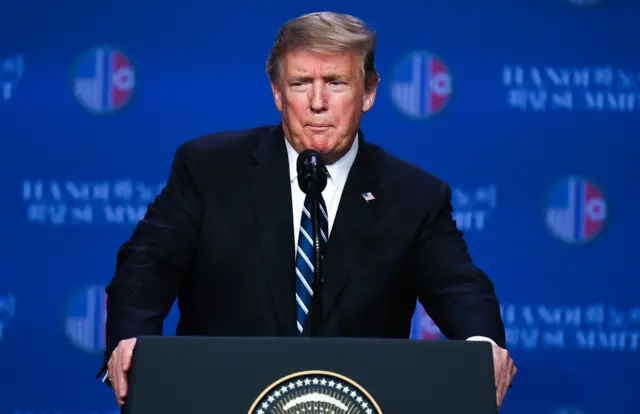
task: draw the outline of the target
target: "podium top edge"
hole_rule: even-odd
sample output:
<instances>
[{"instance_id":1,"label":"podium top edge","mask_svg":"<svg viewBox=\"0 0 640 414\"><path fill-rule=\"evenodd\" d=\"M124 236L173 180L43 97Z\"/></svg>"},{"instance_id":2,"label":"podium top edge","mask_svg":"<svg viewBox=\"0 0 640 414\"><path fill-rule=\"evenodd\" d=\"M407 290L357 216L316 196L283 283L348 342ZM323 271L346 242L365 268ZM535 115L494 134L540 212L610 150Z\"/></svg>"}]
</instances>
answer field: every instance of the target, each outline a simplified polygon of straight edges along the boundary
<instances>
[{"instance_id":1,"label":"podium top edge","mask_svg":"<svg viewBox=\"0 0 640 414\"><path fill-rule=\"evenodd\" d=\"M438 347L447 346L459 346L463 344L468 347L485 347L491 344L486 341L447 340L418 340L406 338L376 338L354 337L301 337L279 336L195 336L181 335L171 336L147 335L138 337L138 341L144 343L154 342L193 341L228 342L243 342L247 343L266 342L284 342L297 343L309 341L319 342L348 343L403 344L409 346L434 346Z\"/></svg>"}]
</instances>

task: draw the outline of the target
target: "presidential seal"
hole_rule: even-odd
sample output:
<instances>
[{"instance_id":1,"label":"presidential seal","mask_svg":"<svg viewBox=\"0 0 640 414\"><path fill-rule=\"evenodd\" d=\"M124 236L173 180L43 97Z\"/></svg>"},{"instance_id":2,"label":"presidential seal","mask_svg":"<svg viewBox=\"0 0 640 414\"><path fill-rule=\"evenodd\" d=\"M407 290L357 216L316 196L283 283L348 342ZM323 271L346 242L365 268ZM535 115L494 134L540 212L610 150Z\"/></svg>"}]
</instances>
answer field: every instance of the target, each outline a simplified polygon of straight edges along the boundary
<instances>
[{"instance_id":1,"label":"presidential seal","mask_svg":"<svg viewBox=\"0 0 640 414\"><path fill-rule=\"evenodd\" d=\"M329 371L305 371L293 374L280 379L267 388L256 400L251 407L248 414L383 414L376 402L366 390L354 381L344 376Z\"/></svg>"}]
</instances>

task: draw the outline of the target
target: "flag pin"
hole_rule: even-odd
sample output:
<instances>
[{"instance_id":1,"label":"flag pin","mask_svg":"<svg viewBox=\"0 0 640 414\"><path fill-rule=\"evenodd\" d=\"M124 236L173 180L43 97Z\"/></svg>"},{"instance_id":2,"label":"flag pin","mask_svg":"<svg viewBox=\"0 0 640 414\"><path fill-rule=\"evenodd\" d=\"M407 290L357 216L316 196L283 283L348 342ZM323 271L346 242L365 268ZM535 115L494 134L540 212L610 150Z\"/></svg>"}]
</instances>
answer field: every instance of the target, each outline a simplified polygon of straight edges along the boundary
<instances>
[{"instance_id":1,"label":"flag pin","mask_svg":"<svg viewBox=\"0 0 640 414\"><path fill-rule=\"evenodd\" d=\"M375 198L374 196L371 192L367 192L362 194L363 198L367 201L368 204L371 200L372 202Z\"/></svg>"}]
</instances>

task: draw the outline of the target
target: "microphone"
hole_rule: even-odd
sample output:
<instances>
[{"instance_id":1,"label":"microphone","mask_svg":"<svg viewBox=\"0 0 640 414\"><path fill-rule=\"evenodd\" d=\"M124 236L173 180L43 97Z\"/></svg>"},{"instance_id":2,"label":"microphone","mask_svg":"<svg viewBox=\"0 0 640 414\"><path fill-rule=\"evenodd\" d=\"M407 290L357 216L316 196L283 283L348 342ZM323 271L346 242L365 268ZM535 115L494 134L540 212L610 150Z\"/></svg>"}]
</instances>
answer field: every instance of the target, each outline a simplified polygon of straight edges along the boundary
<instances>
[{"instance_id":1,"label":"microphone","mask_svg":"<svg viewBox=\"0 0 640 414\"><path fill-rule=\"evenodd\" d=\"M327 179L323 162L318 153L312 150L305 150L299 154L297 161L298 184L302 191L306 194L315 198L318 197L325 188L327 183Z\"/></svg>"},{"instance_id":2,"label":"microphone","mask_svg":"<svg viewBox=\"0 0 640 414\"><path fill-rule=\"evenodd\" d=\"M314 292L309 316L311 320L311 336L317 336L320 328L322 313L322 287L323 281L322 277L320 239L321 238L319 220L320 211L319 206L319 202L322 192L325 188L327 183L327 177L325 173L325 166L318 153L311 150L305 150L299 154L297 161L298 183L299 187L305 194L311 198L312 204L312 208L310 212L312 224L312 237L314 249L314 278L312 284Z\"/></svg>"}]
</instances>

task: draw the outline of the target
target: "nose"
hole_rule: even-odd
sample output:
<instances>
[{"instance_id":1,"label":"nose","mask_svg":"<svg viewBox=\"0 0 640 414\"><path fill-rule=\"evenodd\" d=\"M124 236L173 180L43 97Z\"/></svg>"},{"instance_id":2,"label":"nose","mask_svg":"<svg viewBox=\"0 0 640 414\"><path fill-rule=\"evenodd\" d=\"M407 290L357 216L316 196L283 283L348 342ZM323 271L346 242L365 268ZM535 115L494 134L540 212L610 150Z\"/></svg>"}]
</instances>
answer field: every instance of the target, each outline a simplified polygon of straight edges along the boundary
<instances>
[{"instance_id":1,"label":"nose","mask_svg":"<svg viewBox=\"0 0 640 414\"><path fill-rule=\"evenodd\" d=\"M315 112L320 112L326 109L326 102L324 89L323 85L319 82L315 82L312 87L310 93L310 105L311 109Z\"/></svg>"}]
</instances>

